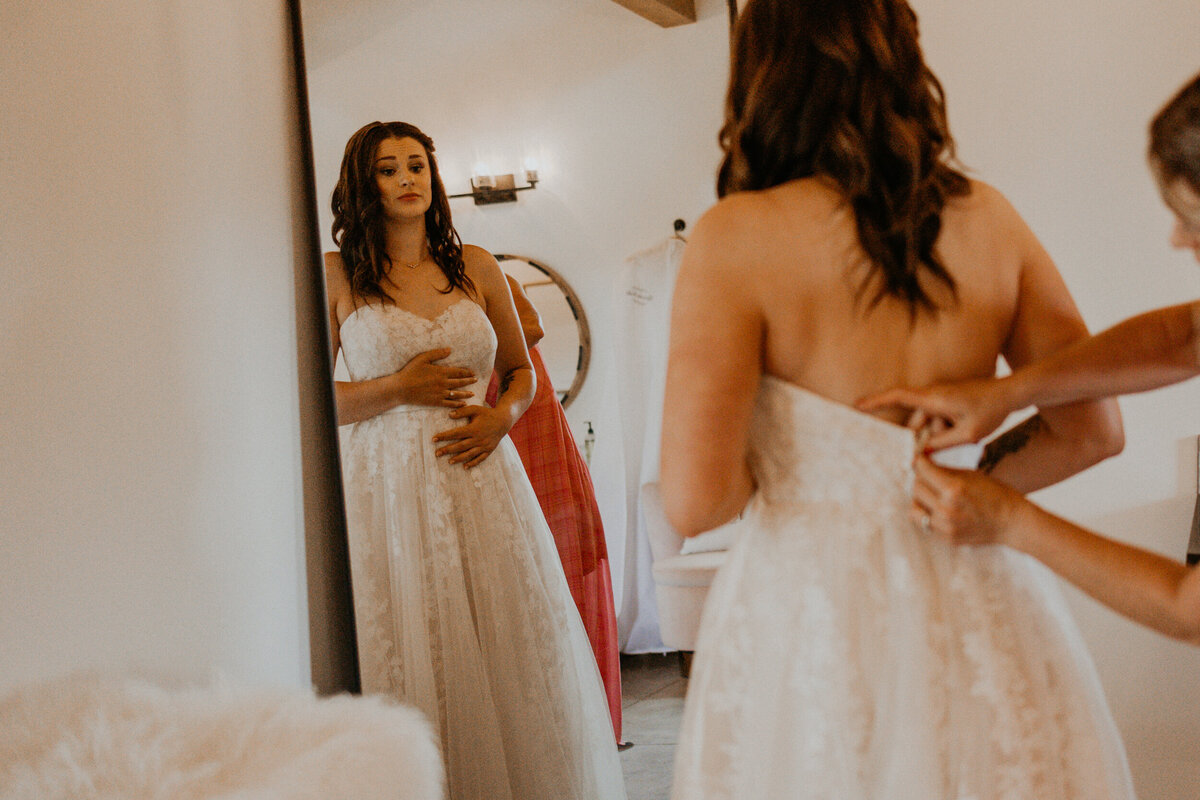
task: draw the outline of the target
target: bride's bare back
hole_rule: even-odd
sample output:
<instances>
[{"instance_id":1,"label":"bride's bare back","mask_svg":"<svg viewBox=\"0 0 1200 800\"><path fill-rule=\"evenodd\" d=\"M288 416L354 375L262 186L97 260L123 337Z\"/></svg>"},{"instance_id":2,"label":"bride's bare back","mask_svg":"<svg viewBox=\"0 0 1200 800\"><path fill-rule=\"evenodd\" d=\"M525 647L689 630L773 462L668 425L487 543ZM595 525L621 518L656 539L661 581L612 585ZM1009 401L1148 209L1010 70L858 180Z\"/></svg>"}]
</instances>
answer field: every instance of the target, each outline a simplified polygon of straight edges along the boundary
<instances>
[{"instance_id":1,"label":"bride's bare back","mask_svg":"<svg viewBox=\"0 0 1200 800\"><path fill-rule=\"evenodd\" d=\"M1086 327L1048 254L1006 199L987 184L973 182L968 195L948 200L936 251L956 285L956 293L930 275L921 284L940 310L914 314L908 301L888 295L872 306L880 288L860 246L853 214L837 193L818 179L803 179L762 191L733 193L708 212L697 225L684 256L675 291L664 425L663 482L678 487L669 513L685 533L699 532L738 512L753 487L744 463L750 413L761 376L767 373L847 405L886 388L993 375L998 355L1017 367L1087 335ZM1097 405L1048 412L1056 434L1101 426L1112 409ZM1028 483L1046 485L1098 459L1080 452L1065 473L1015 462L1020 470L1035 470Z\"/></svg>"}]
</instances>

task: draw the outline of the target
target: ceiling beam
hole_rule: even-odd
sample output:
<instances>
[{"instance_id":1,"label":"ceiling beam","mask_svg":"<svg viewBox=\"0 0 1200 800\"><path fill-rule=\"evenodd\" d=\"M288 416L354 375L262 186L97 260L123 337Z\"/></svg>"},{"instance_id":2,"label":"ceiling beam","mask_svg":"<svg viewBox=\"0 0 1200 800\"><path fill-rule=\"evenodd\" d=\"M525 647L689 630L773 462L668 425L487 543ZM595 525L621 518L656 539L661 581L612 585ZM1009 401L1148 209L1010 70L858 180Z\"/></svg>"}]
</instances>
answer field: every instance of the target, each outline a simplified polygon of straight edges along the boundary
<instances>
[{"instance_id":1,"label":"ceiling beam","mask_svg":"<svg viewBox=\"0 0 1200 800\"><path fill-rule=\"evenodd\" d=\"M670 27L695 22L697 18L694 4L694 0L613 0L618 4L663 27Z\"/></svg>"}]
</instances>

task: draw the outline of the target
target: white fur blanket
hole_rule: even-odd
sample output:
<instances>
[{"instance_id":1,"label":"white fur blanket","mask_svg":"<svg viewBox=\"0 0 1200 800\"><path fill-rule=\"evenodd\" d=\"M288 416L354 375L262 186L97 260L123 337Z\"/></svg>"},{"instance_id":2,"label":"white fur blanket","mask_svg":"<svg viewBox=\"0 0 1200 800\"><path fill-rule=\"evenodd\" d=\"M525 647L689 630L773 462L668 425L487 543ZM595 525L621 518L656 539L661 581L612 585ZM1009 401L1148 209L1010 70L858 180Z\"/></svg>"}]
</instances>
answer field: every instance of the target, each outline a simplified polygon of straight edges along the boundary
<instances>
[{"instance_id":1,"label":"white fur blanket","mask_svg":"<svg viewBox=\"0 0 1200 800\"><path fill-rule=\"evenodd\" d=\"M430 726L418 711L373 698L341 697L318 699L302 691L248 689L223 685L170 691L140 679L105 680L89 674L75 676L18 690L0 699L0 799L5 800L340 800L440 800L443 796L443 768Z\"/></svg>"}]
</instances>

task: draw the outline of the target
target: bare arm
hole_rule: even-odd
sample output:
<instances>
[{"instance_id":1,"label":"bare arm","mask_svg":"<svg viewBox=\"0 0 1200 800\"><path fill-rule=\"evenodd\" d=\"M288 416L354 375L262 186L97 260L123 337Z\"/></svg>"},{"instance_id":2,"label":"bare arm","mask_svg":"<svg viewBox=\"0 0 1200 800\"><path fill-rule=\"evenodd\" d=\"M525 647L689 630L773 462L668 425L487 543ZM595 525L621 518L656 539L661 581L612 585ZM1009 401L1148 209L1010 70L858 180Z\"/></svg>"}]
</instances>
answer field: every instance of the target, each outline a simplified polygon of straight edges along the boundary
<instances>
[{"instance_id":1,"label":"bare arm","mask_svg":"<svg viewBox=\"0 0 1200 800\"><path fill-rule=\"evenodd\" d=\"M505 274L516 310L527 349L535 346L544 336L539 313L524 291L520 283L510 275Z\"/></svg>"},{"instance_id":2,"label":"bare arm","mask_svg":"<svg viewBox=\"0 0 1200 800\"><path fill-rule=\"evenodd\" d=\"M437 433L434 438L438 456L449 456L451 463L461 463L467 468L477 465L491 454L532 401L536 386L535 378L517 313L508 284L494 257L479 247L465 246L464 257L468 276L472 279L497 337L495 368L500 380L499 393L495 407L484 404L468 405L450 412L450 419L466 419L468 423Z\"/></svg>"},{"instance_id":3,"label":"bare arm","mask_svg":"<svg viewBox=\"0 0 1200 800\"><path fill-rule=\"evenodd\" d=\"M458 408L464 406L471 393L463 388L474 382L475 378L470 370L433 363L450 355L450 348L440 348L417 355L396 373L364 381L335 381L335 400L339 426L368 419L402 404L414 404ZM328 253L325 257L329 321L334 357L340 349L340 325L354 308L349 286L339 253Z\"/></svg>"},{"instance_id":4,"label":"bare arm","mask_svg":"<svg viewBox=\"0 0 1200 800\"><path fill-rule=\"evenodd\" d=\"M738 241L745 237L743 206L732 197L708 212L697 224L684 254L673 297L663 423L660 484L664 510L672 525L684 536L695 535L729 521L741 511L755 488L747 462L747 442L752 409L762 370L762 345L765 323L738 267L742 262Z\"/></svg>"},{"instance_id":5,"label":"bare arm","mask_svg":"<svg viewBox=\"0 0 1200 800\"><path fill-rule=\"evenodd\" d=\"M1108 539L1055 516L1034 505L1009 488L978 473L944 469L921 457L915 464L914 496L917 514L929 513L931 531L954 544L1003 544L1033 556L1098 601L1128 618L1173 637L1200 645L1200 571L1145 550Z\"/></svg>"},{"instance_id":6,"label":"bare arm","mask_svg":"<svg viewBox=\"0 0 1200 800\"><path fill-rule=\"evenodd\" d=\"M896 389L861 402L864 410L893 404L914 409L925 418L943 419L950 427L928 440L934 449L981 439L991 433L1011 413L1031 405L1045 407L1155 389L1200 375L1200 301L1143 313L1020 369L1003 378L942 384L921 389Z\"/></svg>"},{"instance_id":7,"label":"bare arm","mask_svg":"<svg viewBox=\"0 0 1200 800\"><path fill-rule=\"evenodd\" d=\"M1147 312L1120 323L1089 339L1077 343L1044 360L1034 363L1003 380L1009 404L1048 406L1150 390L1182 381L1200 374L1200 301Z\"/></svg>"}]
</instances>

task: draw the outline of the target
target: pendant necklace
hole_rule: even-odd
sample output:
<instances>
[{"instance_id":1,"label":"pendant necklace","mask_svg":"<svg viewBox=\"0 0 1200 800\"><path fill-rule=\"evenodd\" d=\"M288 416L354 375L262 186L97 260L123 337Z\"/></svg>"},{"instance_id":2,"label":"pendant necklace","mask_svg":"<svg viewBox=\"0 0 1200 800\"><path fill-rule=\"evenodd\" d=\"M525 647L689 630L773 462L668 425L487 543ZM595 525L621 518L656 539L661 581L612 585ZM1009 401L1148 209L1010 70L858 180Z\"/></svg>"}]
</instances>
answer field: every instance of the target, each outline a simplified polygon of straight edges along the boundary
<instances>
[{"instance_id":1,"label":"pendant necklace","mask_svg":"<svg viewBox=\"0 0 1200 800\"><path fill-rule=\"evenodd\" d=\"M410 269L414 269L419 266L424 259L424 247L422 247L420 256L418 257L417 261L412 263L402 262L405 267Z\"/></svg>"}]
</instances>

